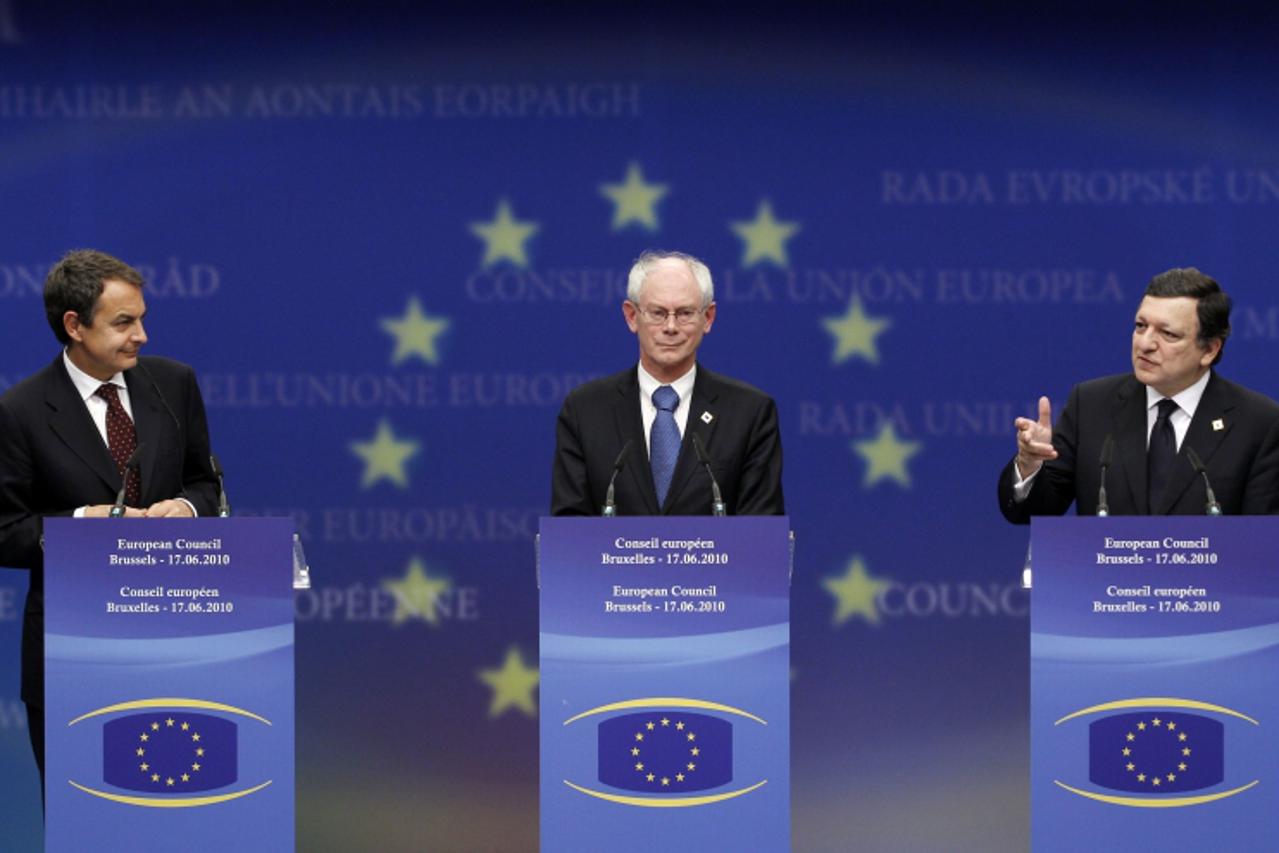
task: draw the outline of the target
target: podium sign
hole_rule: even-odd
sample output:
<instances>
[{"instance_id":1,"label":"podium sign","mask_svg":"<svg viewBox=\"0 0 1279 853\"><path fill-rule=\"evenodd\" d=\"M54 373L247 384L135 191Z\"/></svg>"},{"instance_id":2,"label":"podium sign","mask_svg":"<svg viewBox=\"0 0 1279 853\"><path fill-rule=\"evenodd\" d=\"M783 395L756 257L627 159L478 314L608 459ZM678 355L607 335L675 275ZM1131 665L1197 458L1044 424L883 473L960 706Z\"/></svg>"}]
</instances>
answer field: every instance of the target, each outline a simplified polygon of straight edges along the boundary
<instances>
[{"instance_id":1,"label":"podium sign","mask_svg":"<svg viewBox=\"0 0 1279 853\"><path fill-rule=\"evenodd\" d=\"M1035 518L1033 525L1034 582L1031 618L1032 841L1034 851L1227 850L1279 851L1279 816L1272 801L1279 774L1279 519L1270 517Z\"/></svg>"},{"instance_id":2,"label":"podium sign","mask_svg":"<svg viewBox=\"0 0 1279 853\"><path fill-rule=\"evenodd\" d=\"M294 692L291 522L282 519L112 520L48 519L45 526L46 840L46 851L163 851L292 850L294 845Z\"/></svg>"},{"instance_id":3,"label":"podium sign","mask_svg":"<svg viewBox=\"0 0 1279 853\"><path fill-rule=\"evenodd\" d=\"M541 851L789 851L789 531L786 517L637 517L610 519L556 518L541 521L539 577L540 605Z\"/></svg>"}]
</instances>

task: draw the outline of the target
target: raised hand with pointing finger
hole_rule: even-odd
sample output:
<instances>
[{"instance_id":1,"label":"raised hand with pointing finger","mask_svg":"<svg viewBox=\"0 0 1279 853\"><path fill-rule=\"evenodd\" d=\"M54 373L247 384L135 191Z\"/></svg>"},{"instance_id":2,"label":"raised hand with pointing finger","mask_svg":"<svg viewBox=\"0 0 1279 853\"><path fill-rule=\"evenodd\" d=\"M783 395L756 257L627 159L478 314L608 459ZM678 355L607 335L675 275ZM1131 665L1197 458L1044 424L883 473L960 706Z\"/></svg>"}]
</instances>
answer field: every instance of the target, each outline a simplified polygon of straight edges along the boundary
<instances>
[{"instance_id":1,"label":"raised hand with pointing finger","mask_svg":"<svg viewBox=\"0 0 1279 853\"><path fill-rule=\"evenodd\" d=\"M1017 452L1016 461L1020 475L1024 479L1034 475L1045 461L1057 458L1057 453L1052 444L1051 402L1045 395L1038 400L1038 420L1034 421L1027 418L1017 418L1014 423L1017 430Z\"/></svg>"}]
</instances>

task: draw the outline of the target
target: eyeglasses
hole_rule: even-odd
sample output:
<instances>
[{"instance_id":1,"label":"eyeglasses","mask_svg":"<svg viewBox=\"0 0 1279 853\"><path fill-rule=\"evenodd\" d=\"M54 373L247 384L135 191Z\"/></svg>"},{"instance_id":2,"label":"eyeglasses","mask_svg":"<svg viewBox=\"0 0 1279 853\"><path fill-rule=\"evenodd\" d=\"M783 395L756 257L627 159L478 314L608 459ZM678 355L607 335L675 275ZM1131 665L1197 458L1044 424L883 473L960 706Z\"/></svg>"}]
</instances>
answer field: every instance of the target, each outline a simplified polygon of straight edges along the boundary
<instances>
[{"instance_id":1,"label":"eyeglasses","mask_svg":"<svg viewBox=\"0 0 1279 853\"><path fill-rule=\"evenodd\" d=\"M639 314L646 324L657 326L665 326L670 318L674 316L677 326L690 326L696 323L698 319L703 313L704 309L680 308L672 312L664 308L648 308L636 306Z\"/></svg>"}]
</instances>

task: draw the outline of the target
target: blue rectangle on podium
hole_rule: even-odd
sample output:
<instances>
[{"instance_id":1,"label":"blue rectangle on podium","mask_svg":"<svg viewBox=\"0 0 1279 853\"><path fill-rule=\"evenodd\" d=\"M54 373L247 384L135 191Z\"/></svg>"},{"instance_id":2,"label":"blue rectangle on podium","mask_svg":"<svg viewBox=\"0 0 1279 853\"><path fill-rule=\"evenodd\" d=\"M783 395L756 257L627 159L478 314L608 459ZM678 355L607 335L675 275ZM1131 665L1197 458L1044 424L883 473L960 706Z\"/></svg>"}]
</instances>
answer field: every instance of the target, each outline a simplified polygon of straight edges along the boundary
<instances>
[{"instance_id":1,"label":"blue rectangle on podium","mask_svg":"<svg viewBox=\"0 0 1279 853\"><path fill-rule=\"evenodd\" d=\"M541 521L539 573L540 605L541 850L549 852L593 850L625 851L786 851L790 850L789 721L789 532L787 518L634 517L606 519L558 518Z\"/></svg>"},{"instance_id":2,"label":"blue rectangle on podium","mask_svg":"<svg viewBox=\"0 0 1279 853\"><path fill-rule=\"evenodd\" d=\"M1035 518L1033 525L1034 582L1031 623L1032 846L1035 851L1229 850L1279 851L1279 818L1272 796L1279 779L1279 529L1276 517Z\"/></svg>"},{"instance_id":3,"label":"blue rectangle on podium","mask_svg":"<svg viewBox=\"0 0 1279 853\"><path fill-rule=\"evenodd\" d=\"M47 519L45 527L46 841L46 851L163 851L292 850L294 846L294 639L291 570L292 523L286 519L114 520Z\"/></svg>"}]
</instances>

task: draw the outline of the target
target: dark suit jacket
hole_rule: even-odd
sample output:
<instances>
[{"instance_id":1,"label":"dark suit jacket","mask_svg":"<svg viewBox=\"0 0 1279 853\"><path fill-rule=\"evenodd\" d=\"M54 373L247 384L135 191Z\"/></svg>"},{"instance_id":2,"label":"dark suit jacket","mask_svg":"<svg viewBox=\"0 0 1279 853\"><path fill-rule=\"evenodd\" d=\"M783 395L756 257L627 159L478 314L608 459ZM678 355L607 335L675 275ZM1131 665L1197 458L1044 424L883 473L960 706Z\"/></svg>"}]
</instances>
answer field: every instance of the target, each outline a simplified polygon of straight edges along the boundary
<instances>
[{"instance_id":1,"label":"dark suit jacket","mask_svg":"<svg viewBox=\"0 0 1279 853\"><path fill-rule=\"evenodd\" d=\"M22 697L29 704L43 705L43 555L41 542L44 516L68 516L81 506L113 503L122 480L105 443L67 373L60 354L51 365L11 388L0 400L0 566L30 569L31 577L24 615ZM142 357L139 366L124 373L142 454L140 465L142 506L179 496L189 500L201 516L216 513L217 487L209 459L210 448L205 410L192 369L168 358Z\"/></svg>"},{"instance_id":2,"label":"dark suit jacket","mask_svg":"<svg viewBox=\"0 0 1279 853\"><path fill-rule=\"evenodd\" d=\"M1028 523L1032 515L1063 515L1073 501L1080 516L1096 514L1102 446L1107 435L1113 436L1115 445L1106 480L1109 509L1112 515L1192 515L1205 513L1206 488L1187 458L1186 447L1192 447L1201 458L1224 515L1279 513L1279 403L1212 373L1178 454L1177 466L1157 506L1147 505L1147 411L1145 387L1131 373L1103 378L1076 385L1052 435L1058 458L1044 463L1024 502L1013 502L1014 461L1004 468L999 480L999 502L1005 518L1015 523Z\"/></svg>"},{"instance_id":3,"label":"dark suit jacket","mask_svg":"<svg viewBox=\"0 0 1279 853\"><path fill-rule=\"evenodd\" d=\"M704 467L698 463L690 436L698 434L708 454L729 515L783 515L782 455L776 407L772 399L751 386L714 373L699 365L680 453L664 505L658 507L641 417L637 368L579 386L567 396L558 418L556 455L553 463L551 511L552 515L600 515L614 462L626 441L633 442L627 460L617 478L615 495L618 515L706 515L711 513L712 491Z\"/></svg>"}]
</instances>

